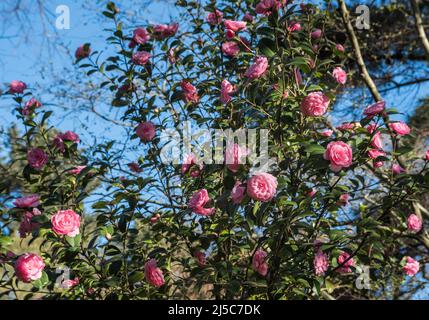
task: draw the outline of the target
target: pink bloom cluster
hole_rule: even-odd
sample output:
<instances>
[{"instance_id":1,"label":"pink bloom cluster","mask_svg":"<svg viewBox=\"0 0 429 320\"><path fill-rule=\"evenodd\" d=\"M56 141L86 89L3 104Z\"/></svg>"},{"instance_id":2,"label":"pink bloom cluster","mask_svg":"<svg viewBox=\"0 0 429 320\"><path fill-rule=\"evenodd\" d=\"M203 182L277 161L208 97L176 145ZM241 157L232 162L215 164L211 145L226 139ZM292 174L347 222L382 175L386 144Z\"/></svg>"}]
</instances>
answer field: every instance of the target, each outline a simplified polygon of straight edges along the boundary
<instances>
[{"instance_id":1,"label":"pink bloom cluster","mask_svg":"<svg viewBox=\"0 0 429 320\"><path fill-rule=\"evenodd\" d=\"M413 276L419 272L420 266L419 262L415 260L411 257L408 256L404 259L406 259L406 263L403 268L404 273L409 276Z\"/></svg>"},{"instance_id":2,"label":"pink bloom cluster","mask_svg":"<svg viewBox=\"0 0 429 320\"><path fill-rule=\"evenodd\" d=\"M27 159L30 166L31 167L37 170L40 170L47 164L48 160L48 156L42 149L38 148L33 148L28 151L27 155Z\"/></svg>"},{"instance_id":3,"label":"pink bloom cluster","mask_svg":"<svg viewBox=\"0 0 429 320\"><path fill-rule=\"evenodd\" d=\"M178 30L179 26L176 22L172 24L168 25L162 24L153 26L153 35L155 39L157 39L161 40L175 35Z\"/></svg>"},{"instance_id":4,"label":"pink bloom cluster","mask_svg":"<svg viewBox=\"0 0 429 320\"><path fill-rule=\"evenodd\" d=\"M213 214L215 212L215 208L205 208L205 207L210 200L207 189L201 189L193 194L188 204L189 207L194 213L205 216L209 216Z\"/></svg>"},{"instance_id":5,"label":"pink bloom cluster","mask_svg":"<svg viewBox=\"0 0 429 320\"><path fill-rule=\"evenodd\" d=\"M34 98L32 98L26 102L23 109L22 110L22 115L27 116L33 113L36 108L40 108L42 105L39 101Z\"/></svg>"},{"instance_id":6,"label":"pink bloom cluster","mask_svg":"<svg viewBox=\"0 0 429 320\"><path fill-rule=\"evenodd\" d=\"M45 264L42 258L35 254L29 253L25 253L18 258L15 263L15 273L18 279L22 281L28 283L40 279L42 275L43 269L45 268Z\"/></svg>"},{"instance_id":7,"label":"pink bloom cluster","mask_svg":"<svg viewBox=\"0 0 429 320\"><path fill-rule=\"evenodd\" d=\"M181 87L183 91L183 97L182 97L185 103L198 103L200 98L198 94L197 89L190 83L184 80L182 80L180 84Z\"/></svg>"},{"instance_id":8,"label":"pink bloom cluster","mask_svg":"<svg viewBox=\"0 0 429 320\"><path fill-rule=\"evenodd\" d=\"M147 281L151 284L156 287L161 287L165 282L162 270L161 269L157 267L157 263L155 259L151 259L144 265L145 271L145 277Z\"/></svg>"},{"instance_id":9,"label":"pink bloom cluster","mask_svg":"<svg viewBox=\"0 0 429 320\"><path fill-rule=\"evenodd\" d=\"M27 90L27 86L24 82L17 80L12 80L9 87L9 92L12 94L21 94L23 93L26 88Z\"/></svg>"},{"instance_id":10,"label":"pink bloom cluster","mask_svg":"<svg viewBox=\"0 0 429 320\"><path fill-rule=\"evenodd\" d=\"M267 202L274 198L277 188L278 183L276 178L272 175L268 173L263 172L257 173L252 176L247 182L247 192L248 196L256 201Z\"/></svg>"},{"instance_id":11,"label":"pink bloom cluster","mask_svg":"<svg viewBox=\"0 0 429 320\"><path fill-rule=\"evenodd\" d=\"M381 101L379 101L366 107L363 113L367 116L371 118L377 115L379 115L383 113L385 109L385 101L383 100Z\"/></svg>"},{"instance_id":12,"label":"pink bloom cluster","mask_svg":"<svg viewBox=\"0 0 429 320\"><path fill-rule=\"evenodd\" d=\"M326 96L321 92L313 92L309 94L302 100L300 107L301 107L301 111L304 115L313 117L320 116L321 116L326 113L327 110L330 102L329 98Z\"/></svg>"},{"instance_id":13,"label":"pink bloom cluster","mask_svg":"<svg viewBox=\"0 0 429 320\"><path fill-rule=\"evenodd\" d=\"M211 25L216 25L221 23L223 18L223 13L220 11L216 9L215 10L214 12L209 12L206 17L206 21Z\"/></svg>"},{"instance_id":14,"label":"pink bloom cluster","mask_svg":"<svg viewBox=\"0 0 429 320\"><path fill-rule=\"evenodd\" d=\"M222 53L229 57L234 57L240 52L240 48L237 42L233 41L227 41L222 44Z\"/></svg>"},{"instance_id":15,"label":"pink bloom cluster","mask_svg":"<svg viewBox=\"0 0 429 320\"><path fill-rule=\"evenodd\" d=\"M322 250L318 249L315 255L313 262L314 270L315 270L315 274L318 276L324 275L324 273L328 270L329 264L328 256L324 253L323 252Z\"/></svg>"},{"instance_id":16,"label":"pink bloom cluster","mask_svg":"<svg viewBox=\"0 0 429 320\"><path fill-rule=\"evenodd\" d=\"M148 122L143 122L138 125L136 129L136 133L139 138L144 142L148 142L152 140L155 136L156 132L155 130L155 126L152 122L146 121Z\"/></svg>"},{"instance_id":17,"label":"pink bloom cluster","mask_svg":"<svg viewBox=\"0 0 429 320\"><path fill-rule=\"evenodd\" d=\"M244 76L250 79L255 79L260 77L264 75L268 67L268 59L263 56L259 56L254 59L254 60L253 64L247 69Z\"/></svg>"},{"instance_id":18,"label":"pink bloom cluster","mask_svg":"<svg viewBox=\"0 0 429 320\"><path fill-rule=\"evenodd\" d=\"M221 97L220 99L222 103L226 104L230 102L231 101L231 97L230 94L232 94L235 90L235 86L230 83L229 81L224 79L221 83Z\"/></svg>"},{"instance_id":19,"label":"pink bloom cluster","mask_svg":"<svg viewBox=\"0 0 429 320\"><path fill-rule=\"evenodd\" d=\"M151 57L151 55L149 52L143 51L138 51L133 54L132 59L133 62L138 65L144 65L148 62Z\"/></svg>"},{"instance_id":20,"label":"pink bloom cluster","mask_svg":"<svg viewBox=\"0 0 429 320\"><path fill-rule=\"evenodd\" d=\"M65 235L70 237L74 237L79 234L80 222L80 217L77 213L72 210L60 210L55 214L51 217L52 229L56 234L61 235Z\"/></svg>"},{"instance_id":21,"label":"pink bloom cluster","mask_svg":"<svg viewBox=\"0 0 429 320\"><path fill-rule=\"evenodd\" d=\"M422 229L422 225L423 223L421 218L415 214L412 214L408 216L407 221L407 227L410 232L417 233Z\"/></svg>"},{"instance_id":22,"label":"pink bloom cluster","mask_svg":"<svg viewBox=\"0 0 429 320\"><path fill-rule=\"evenodd\" d=\"M332 73L333 78L336 80L337 84L338 83L342 85L343 85L346 83L347 79L347 74L342 68L338 67L335 67Z\"/></svg>"},{"instance_id":23,"label":"pink bloom cluster","mask_svg":"<svg viewBox=\"0 0 429 320\"><path fill-rule=\"evenodd\" d=\"M39 195L35 194L31 195L30 195L19 198L16 199L13 204L17 207L20 208L30 208L39 206L40 202L40 198Z\"/></svg>"},{"instance_id":24,"label":"pink bloom cluster","mask_svg":"<svg viewBox=\"0 0 429 320\"><path fill-rule=\"evenodd\" d=\"M246 191L246 186L240 181L236 181L234 186L232 190L230 195L233 203L236 204L240 204L243 199L244 199Z\"/></svg>"},{"instance_id":25,"label":"pink bloom cluster","mask_svg":"<svg viewBox=\"0 0 429 320\"><path fill-rule=\"evenodd\" d=\"M267 254L264 250L260 249L259 249L253 254L252 265L253 269L262 276L266 276L268 272L267 255Z\"/></svg>"},{"instance_id":26,"label":"pink bloom cluster","mask_svg":"<svg viewBox=\"0 0 429 320\"><path fill-rule=\"evenodd\" d=\"M258 14L269 15L275 10L279 10L280 7L286 3L286 1L284 0L281 1L277 0L262 0L256 5L255 12Z\"/></svg>"},{"instance_id":27,"label":"pink bloom cluster","mask_svg":"<svg viewBox=\"0 0 429 320\"><path fill-rule=\"evenodd\" d=\"M72 289L70 288L74 287L79 284L80 280L78 277L73 278L75 279L69 279L62 281L60 287L64 289Z\"/></svg>"},{"instance_id":28,"label":"pink bloom cluster","mask_svg":"<svg viewBox=\"0 0 429 320\"><path fill-rule=\"evenodd\" d=\"M61 132L57 134L53 141L53 144L56 149L63 153L65 152L65 141L69 141L74 143L78 143L81 141L80 140L79 136L75 133L71 131L65 131L67 132L61 133Z\"/></svg>"},{"instance_id":29,"label":"pink bloom cluster","mask_svg":"<svg viewBox=\"0 0 429 320\"><path fill-rule=\"evenodd\" d=\"M389 126L392 131L398 135L402 135L401 136L409 134L411 130L407 124L403 122L399 121L400 122L393 122L389 124Z\"/></svg>"},{"instance_id":30,"label":"pink bloom cluster","mask_svg":"<svg viewBox=\"0 0 429 320\"><path fill-rule=\"evenodd\" d=\"M342 273L348 273L352 272L351 268L349 267L354 267L355 265L353 258L350 258L349 260L350 254L344 251L340 255L337 259L338 265L342 265L341 267L337 269L337 272Z\"/></svg>"},{"instance_id":31,"label":"pink bloom cluster","mask_svg":"<svg viewBox=\"0 0 429 320\"><path fill-rule=\"evenodd\" d=\"M133 41L134 45L137 44L144 44L150 39L150 35L149 34L145 28L138 28L133 31Z\"/></svg>"},{"instance_id":32,"label":"pink bloom cluster","mask_svg":"<svg viewBox=\"0 0 429 320\"><path fill-rule=\"evenodd\" d=\"M330 166L332 171L337 172L344 168L351 166L353 158L353 155L351 147L343 141L334 141L329 143L326 150L324 154L324 159L330 161Z\"/></svg>"}]
</instances>

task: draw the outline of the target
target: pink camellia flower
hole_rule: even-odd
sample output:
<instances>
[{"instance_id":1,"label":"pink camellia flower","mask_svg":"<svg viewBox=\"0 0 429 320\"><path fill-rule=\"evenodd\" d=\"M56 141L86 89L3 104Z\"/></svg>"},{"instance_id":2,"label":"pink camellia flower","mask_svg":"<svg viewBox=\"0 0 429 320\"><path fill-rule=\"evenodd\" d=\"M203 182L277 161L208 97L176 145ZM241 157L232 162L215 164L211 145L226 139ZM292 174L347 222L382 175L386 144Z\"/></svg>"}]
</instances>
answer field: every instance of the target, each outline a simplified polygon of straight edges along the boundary
<instances>
[{"instance_id":1,"label":"pink camellia flower","mask_svg":"<svg viewBox=\"0 0 429 320\"><path fill-rule=\"evenodd\" d=\"M370 143L372 147L378 149L382 149L383 147L383 143L382 139L381 132L378 131L372 136L371 141ZM367 128L368 132L372 134L377 130L377 128L375 124L370 124Z\"/></svg>"},{"instance_id":2,"label":"pink camellia flower","mask_svg":"<svg viewBox=\"0 0 429 320\"><path fill-rule=\"evenodd\" d=\"M235 91L235 87L229 81L224 79L221 84L221 102L225 104L229 103L231 100L231 98L229 94L233 93Z\"/></svg>"},{"instance_id":3,"label":"pink camellia flower","mask_svg":"<svg viewBox=\"0 0 429 320\"><path fill-rule=\"evenodd\" d=\"M21 238L24 238L35 230L39 228L40 224L36 222L32 222L32 217L41 215L41 212L36 208L32 208L34 209L30 212L31 211L26 211L24 214L19 227L19 233Z\"/></svg>"},{"instance_id":4,"label":"pink camellia flower","mask_svg":"<svg viewBox=\"0 0 429 320\"><path fill-rule=\"evenodd\" d=\"M134 30L133 35L133 41L138 44L144 44L150 39L150 35L149 34L145 28L138 28Z\"/></svg>"},{"instance_id":5,"label":"pink camellia flower","mask_svg":"<svg viewBox=\"0 0 429 320\"><path fill-rule=\"evenodd\" d=\"M293 20L287 28L288 31L292 33L292 32L296 32L301 30L302 28L300 24L300 23L294 21Z\"/></svg>"},{"instance_id":6,"label":"pink camellia flower","mask_svg":"<svg viewBox=\"0 0 429 320\"><path fill-rule=\"evenodd\" d=\"M22 115L29 115L33 113L35 109L41 107L42 105L39 101L34 98L32 98L26 102L23 109L22 110Z\"/></svg>"},{"instance_id":7,"label":"pink camellia flower","mask_svg":"<svg viewBox=\"0 0 429 320\"><path fill-rule=\"evenodd\" d=\"M215 10L214 12L209 12L206 17L206 21L211 25L216 25L221 23L223 18L223 13L220 11L216 9Z\"/></svg>"},{"instance_id":8,"label":"pink camellia flower","mask_svg":"<svg viewBox=\"0 0 429 320\"><path fill-rule=\"evenodd\" d=\"M38 148L34 148L30 150L29 150L27 154L27 159L30 166L31 167L38 170L42 169L45 166L48 161L48 156L42 149Z\"/></svg>"},{"instance_id":9,"label":"pink camellia flower","mask_svg":"<svg viewBox=\"0 0 429 320\"><path fill-rule=\"evenodd\" d=\"M261 173L257 173L252 176L247 182L247 194L253 199L257 201L266 202L270 201L275 196L278 183L276 177L268 173L262 172Z\"/></svg>"},{"instance_id":10,"label":"pink camellia flower","mask_svg":"<svg viewBox=\"0 0 429 320\"><path fill-rule=\"evenodd\" d=\"M368 156L372 159L374 160L378 158L379 157L384 156L387 154L384 151L375 149L370 149L368 152Z\"/></svg>"},{"instance_id":11,"label":"pink camellia flower","mask_svg":"<svg viewBox=\"0 0 429 320\"><path fill-rule=\"evenodd\" d=\"M336 44L336 47L335 45L336 50L342 53L346 52L345 51L344 47L342 47L344 46L340 44Z\"/></svg>"},{"instance_id":12,"label":"pink camellia flower","mask_svg":"<svg viewBox=\"0 0 429 320\"><path fill-rule=\"evenodd\" d=\"M79 60L79 59L83 59L88 57L89 56L91 52L91 48L86 44L85 44L78 47L75 52L75 58Z\"/></svg>"},{"instance_id":13,"label":"pink camellia flower","mask_svg":"<svg viewBox=\"0 0 429 320\"><path fill-rule=\"evenodd\" d=\"M51 217L52 229L56 234L61 235L65 235L70 237L74 237L79 234L80 222L80 217L75 211L68 209L70 210L61 210L59 211Z\"/></svg>"},{"instance_id":14,"label":"pink camellia flower","mask_svg":"<svg viewBox=\"0 0 429 320\"><path fill-rule=\"evenodd\" d=\"M427 152L426 150L425 156L425 160L428 161L429 161L429 149Z\"/></svg>"},{"instance_id":15,"label":"pink camellia flower","mask_svg":"<svg viewBox=\"0 0 429 320\"><path fill-rule=\"evenodd\" d=\"M135 162L130 162L132 163L128 163L127 165L130 170L136 173L140 173L142 170L139 165L139 164Z\"/></svg>"},{"instance_id":16,"label":"pink camellia flower","mask_svg":"<svg viewBox=\"0 0 429 320\"><path fill-rule=\"evenodd\" d=\"M229 57L235 57L240 51L240 49L239 44L233 41L223 42L221 49L222 48L223 55L224 54Z\"/></svg>"},{"instance_id":17,"label":"pink camellia flower","mask_svg":"<svg viewBox=\"0 0 429 320\"><path fill-rule=\"evenodd\" d=\"M227 29L225 33L225 37L228 39L233 39L235 36L235 32L229 29Z\"/></svg>"},{"instance_id":18,"label":"pink camellia flower","mask_svg":"<svg viewBox=\"0 0 429 320\"><path fill-rule=\"evenodd\" d=\"M253 64L247 69L245 73L245 77L252 79L255 79L260 77L265 74L266 71L268 67L268 59L263 56L259 56L254 59L254 60Z\"/></svg>"},{"instance_id":19,"label":"pink camellia flower","mask_svg":"<svg viewBox=\"0 0 429 320\"><path fill-rule=\"evenodd\" d=\"M150 60L151 56L152 55L148 52L144 51L139 51L135 53L134 53L132 57L132 60L135 64L140 65L144 65Z\"/></svg>"},{"instance_id":20,"label":"pink camellia flower","mask_svg":"<svg viewBox=\"0 0 429 320\"><path fill-rule=\"evenodd\" d=\"M181 87L183 91L183 95L182 97L185 103L198 103L200 98L198 94L197 89L190 83L184 80L182 80L180 84Z\"/></svg>"},{"instance_id":21,"label":"pink camellia flower","mask_svg":"<svg viewBox=\"0 0 429 320\"><path fill-rule=\"evenodd\" d=\"M373 117L382 113L385 109L385 104L386 104L384 100L380 100L382 101L379 101L366 107L363 113L365 115L372 118Z\"/></svg>"},{"instance_id":22,"label":"pink camellia flower","mask_svg":"<svg viewBox=\"0 0 429 320\"><path fill-rule=\"evenodd\" d=\"M379 160L377 161L375 160L379 157L383 157L387 155L386 154L384 151L375 149L372 149L368 151L368 156L372 159L374 160L373 163L374 168L378 168L382 166L383 166L384 162Z\"/></svg>"},{"instance_id":23,"label":"pink camellia flower","mask_svg":"<svg viewBox=\"0 0 429 320\"><path fill-rule=\"evenodd\" d=\"M322 132L321 133L322 136L328 137L332 136L333 132L333 130L328 129L326 130L325 130Z\"/></svg>"},{"instance_id":24,"label":"pink camellia flower","mask_svg":"<svg viewBox=\"0 0 429 320\"><path fill-rule=\"evenodd\" d=\"M281 6L286 4L286 0L261 0L257 5L254 11L258 14L263 14L267 16L271 14L274 10L279 10Z\"/></svg>"},{"instance_id":25,"label":"pink camellia flower","mask_svg":"<svg viewBox=\"0 0 429 320\"><path fill-rule=\"evenodd\" d=\"M262 276L266 276L268 272L267 255L267 254L264 250L260 249L258 249L254 254L252 260L252 266L254 270Z\"/></svg>"},{"instance_id":26,"label":"pink camellia flower","mask_svg":"<svg viewBox=\"0 0 429 320\"><path fill-rule=\"evenodd\" d=\"M61 133L61 132L57 134L53 141L54 147L64 154L65 150L65 145L64 141L70 141L76 143L80 142L80 140L79 136L75 133L71 131L67 131L63 133Z\"/></svg>"},{"instance_id":27,"label":"pink camellia flower","mask_svg":"<svg viewBox=\"0 0 429 320\"><path fill-rule=\"evenodd\" d=\"M63 280L60 286L61 288L66 289L70 289L79 284L80 279L77 277L73 278L75 279L67 279Z\"/></svg>"},{"instance_id":28,"label":"pink camellia flower","mask_svg":"<svg viewBox=\"0 0 429 320\"><path fill-rule=\"evenodd\" d=\"M342 267L338 268L336 271L340 273L351 273L352 271L353 270L349 267L354 267L355 265L353 258L350 258L348 261L347 259L350 257L350 254L344 251L340 255L337 259L337 261L339 265L342 265ZM345 262L346 260L347 260L347 262Z\"/></svg>"},{"instance_id":29,"label":"pink camellia flower","mask_svg":"<svg viewBox=\"0 0 429 320\"><path fill-rule=\"evenodd\" d=\"M246 12L243 18L244 21L251 23L254 21L254 17L248 12Z\"/></svg>"},{"instance_id":30,"label":"pink camellia flower","mask_svg":"<svg viewBox=\"0 0 429 320\"><path fill-rule=\"evenodd\" d=\"M69 174L75 175L79 175L87 166L83 165L81 166L77 166L74 168L68 171Z\"/></svg>"},{"instance_id":31,"label":"pink camellia flower","mask_svg":"<svg viewBox=\"0 0 429 320\"><path fill-rule=\"evenodd\" d=\"M405 135L409 134L411 130L407 124L403 122L399 121L401 122L394 122L389 124L390 129L394 131L396 134L401 135Z\"/></svg>"},{"instance_id":32,"label":"pink camellia flower","mask_svg":"<svg viewBox=\"0 0 429 320\"><path fill-rule=\"evenodd\" d=\"M420 266L419 262L415 260L411 257L407 256L406 259L406 263L404 267L403 268L404 273L409 276L413 276L418 273Z\"/></svg>"},{"instance_id":33,"label":"pink camellia flower","mask_svg":"<svg viewBox=\"0 0 429 320\"><path fill-rule=\"evenodd\" d=\"M326 150L324 154L324 159L330 161L330 167L332 171L337 172L344 168L351 166L353 159L353 155L352 150L350 146L344 142L340 141L335 141L329 143Z\"/></svg>"},{"instance_id":34,"label":"pink camellia flower","mask_svg":"<svg viewBox=\"0 0 429 320\"><path fill-rule=\"evenodd\" d=\"M194 257L196 258L197 263L200 267L204 267L207 263L205 253L200 251L197 251L194 253Z\"/></svg>"},{"instance_id":35,"label":"pink camellia flower","mask_svg":"<svg viewBox=\"0 0 429 320\"><path fill-rule=\"evenodd\" d=\"M71 141L76 143L80 142L80 140L79 136L75 133L71 131L66 131L66 132L58 134L58 135L62 140Z\"/></svg>"},{"instance_id":36,"label":"pink camellia flower","mask_svg":"<svg viewBox=\"0 0 429 320\"><path fill-rule=\"evenodd\" d=\"M139 124L136 129L136 133L139 138L144 142L146 142L150 141L154 138L156 133L155 129L155 125L151 122L150 121L146 121Z\"/></svg>"},{"instance_id":37,"label":"pink camellia flower","mask_svg":"<svg viewBox=\"0 0 429 320\"><path fill-rule=\"evenodd\" d=\"M241 146L235 143L231 145L231 144L228 143L225 152L224 159L228 169L233 172L237 172L239 169L241 164L245 164L246 162L246 158L249 154L249 150L245 147L241 147Z\"/></svg>"},{"instance_id":38,"label":"pink camellia flower","mask_svg":"<svg viewBox=\"0 0 429 320\"><path fill-rule=\"evenodd\" d=\"M182 169L181 167L182 174L186 174L189 170L190 176L195 178L196 177L200 175L204 167L203 163L197 164L198 160L195 154L191 153L186 156L185 155L182 165Z\"/></svg>"},{"instance_id":39,"label":"pink camellia flower","mask_svg":"<svg viewBox=\"0 0 429 320\"><path fill-rule=\"evenodd\" d=\"M201 189L193 194L188 204L189 208L191 208L194 213L205 216L209 216L211 215L215 212L215 208L205 208L206 205L210 200L208 193L206 189Z\"/></svg>"},{"instance_id":40,"label":"pink camellia flower","mask_svg":"<svg viewBox=\"0 0 429 320\"><path fill-rule=\"evenodd\" d=\"M346 206L349 202L350 195L348 194L341 194L339 198L339 204L343 206Z\"/></svg>"},{"instance_id":41,"label":"pink camellia flower","mask_svg":"<svg viewBox=\"0 0 429 320\"><path fill-rule=\"evenodd\" d=\"M332 75L337 83L344 85L346 83L347 79L347 74L341 67L337 67L333 69Z\"/></svg>"},{"instance_id":42,"label":"pink camellia flower","mask_svg":"<svg viewBox=\"0 0 429 320\"><path fill-rule=\"evenodd\" d=\"M12 80L9 86L9 92L13 94L21 94L23 93L26 88L27 90L27 86L24 82L17 80Z\"/></svg>"},{"instance_id":43,"label":"pink camellia flower","mask_svg":"<svg viewBox=\"0 0 429 320\"><path fill-rule=\"evenodd\" d=\"M312 31L310 35L312 39L319 39L322 35L322 30L320 29L316 29Z\"/></svg>"},{"instance_id":44,"label":"pink camellia flower","mask_svg":"<svg viewBox=\"0 0 429 320\"><path fill-rule=\"evenodd\" d=\"M244 199L246 191L246 186L240 181L236 181L234 186L231 192L231 198L233 203L236 204L240 204L243 199Z\"/></svg>"},{"instance_id":45,"label":"pink camellia flower","mask_svg":"<svg viewBox=\"0 0 429 320\"><path fill-rule=\"evenodd\" d=\"M416 214L412 214L408 216L407 221L407 227L410 232L417 233L422 229L422 219L418 216Z\"/></svg>"},{"instance_id":46,"label":"pink camellia flower","mask_svg":"<svg viewBox=\"0 0 429 320\"><path fill-rule=\"evenodd\" d=\"M238 32L242 30L245 30L246 28L247 23L245 21L241 21L225 20L224 23L225 28L234 32Z\"/></svg>"},{"instance_id":47,"label":"pink camellia flower","mask_svg":"<svg viewBox=\"0 0 429 320\"><path fill-rule=\"evenodd\" d=\"M393 174L397 175L402 173L405 172L405 169L403 168L398 164L393 164L392 166L392 170Z\"/></svg>"},{"instance_id":48,"label":"pink camellia flower","mask_svg":"<svg viewBox=\"0 0 429 320\"><path fill-rule=\"evenodd\" d=\"M327 255L323 253L323 251L319 249L315 255L313 262L314 270L315 270L315 274L318 276L324 275L324 274L328 269L329 265L329 261Z\"/></svg>"},{"instance_id":49,"label":"pink camellia flower","mask_svg":"<svg viewBox=\"0 0 429 320\"><path fill-rule=\"evenodd\" d=\"M161 269L157 267L157 263L155 259L150 259L145 265L145 277L148 282L157 288L162 286L165 282L162 270Z\"/></svg>"},{"instance_id":50,"label":"pink camellia flower","mask_svg":"<svg viewBox=\"0 0 429 320\"><path fill-rule=\"evenodd\" d=\"M161 24L159 25L155 25L153 28L153 34L154 38L161 40L171 36L175 35L177 31L179 26L178 23L174 23L170 25Z\"/></svg>"},{"instance_id":51,"label":"pink camellia flower","mask_svg":"<svg viewBox=\"0 0 429 320\"><path fill-rule=\"evenodd\" d=\"M19 198L16 199L13 203L16 207L21 208L30 208L39 206L40 202L40 198L39 195L35 194L31 195L30 195Z\"/></svg>"},{"instance_id":52,"label":"pink camellia flower","mask_svg":"<svg viewBox=\"0 0 429 320\"><path fill-rule=\"evenodd\" d=\"M18 279L26 283L32 282L41 278L42 274L45 264L42 258L36 254L30 253L25 253L18 258L15 263L15 274Z\"/></svg>"},{"instance_id":53,"label":"pink camellia flower","mask_svg":"<svg viewBox=\"0 0 429 320\"><path fill-rule=\"evenodd\" d=\"M301 101L300 108L302 113L306 116L310 116L314 117L317 116L321 116L326 113L327 110L330 102L329 98L321 92L311 92Z\"/></svg>"}]
</instances>

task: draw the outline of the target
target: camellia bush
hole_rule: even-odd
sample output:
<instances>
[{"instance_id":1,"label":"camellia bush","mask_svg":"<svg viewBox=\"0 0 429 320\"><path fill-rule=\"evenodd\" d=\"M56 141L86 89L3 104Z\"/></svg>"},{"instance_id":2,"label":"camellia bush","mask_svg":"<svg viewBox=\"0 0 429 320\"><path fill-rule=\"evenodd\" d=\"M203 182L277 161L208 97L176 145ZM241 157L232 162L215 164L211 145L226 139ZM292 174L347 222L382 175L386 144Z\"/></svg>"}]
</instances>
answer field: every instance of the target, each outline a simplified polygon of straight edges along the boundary
<instances>
[{"instance_id":1,"label":"camellia bush","mask_svg":"<svg viewBox=\"0 0 429 320\"><path fill-rule=\"evenodd\" d=\"M381 99L366 107L362 97L362 116L360 121L334 127L328 118L338 95L357 70L348 70L349 47L328 37L325 12L315 6L276 0L210 2L203 5L193 1L178 0L176 5L183 19L164 25L128 26L121 21L122 13L114 3L109 3L102 14L112 23L107 40L110 50L103 52L91 46L90 40L76 50L76 62L84 74L111 96L111 105L122 113L121 121L133 127L128 137L117 137L127 144L137 146L134 163L123 163L123 152L115 147L115 139L85 151L77 133L58 130L50 125L51 114L21 81L12 81L1 98L13 103L24 132L19 139L21 157L12 160L23 165L15 178L23 187L3 196L9 200L2 211L0 294L15 298L122 299L283 299L392 298L396 290L418 276L422 257L415 248L429 244L424 234L420 197L429 191L428 154L413 155L406 139L413 132L406 123L392 120L397 111ZM257 141L223 143L221 147L221 161L210 161L215 154L206 155L196 139L188 142L195 148L178 154L165 152L179 137L179 147L185 144L184 123L202 129L229 132L257 132ZM267 132L267 163L250 155L262 151L263 132ZM20 250L11 250L18 240L5 230L19 225Z\"/></svg>"}]
</instances>

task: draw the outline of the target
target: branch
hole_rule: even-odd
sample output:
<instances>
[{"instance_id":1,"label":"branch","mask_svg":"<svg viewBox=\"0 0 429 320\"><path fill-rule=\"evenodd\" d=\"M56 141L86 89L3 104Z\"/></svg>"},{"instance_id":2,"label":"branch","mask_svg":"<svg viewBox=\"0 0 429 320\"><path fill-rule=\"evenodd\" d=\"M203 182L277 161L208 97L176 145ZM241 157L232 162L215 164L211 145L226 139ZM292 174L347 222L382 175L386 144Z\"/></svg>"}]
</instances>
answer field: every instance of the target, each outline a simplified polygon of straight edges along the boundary
<instances>
[{"instance_id":1,"label":"branch","mask_svg":"<svg viewBox=\"0 0 429 320\"><path fill-rule=\"evenodd\" d=\"M375 101L379 101L383 99L382 98L374 82L368 72L365 64L363 59L359 44L355 33L349 17L349 13L346 6L344 0L338 0L340 8L342 19L353 47L355 56L361 76L365 83L369 89Z\"/></svg>"},{"instance_id":2,"label":"branch","mask_svg":"<svg viewBox=\"0 0 429 320\"><path fill-rule=\"evenodd\" d=\"M419 0L411 0L412 8L413 8L414 16L416 23L416 28L418 32L419 37L422 43L427 55L429 56L429 42L426 35L424 28L420 10L419 7Z\"/></svg>"}]
</instances>

